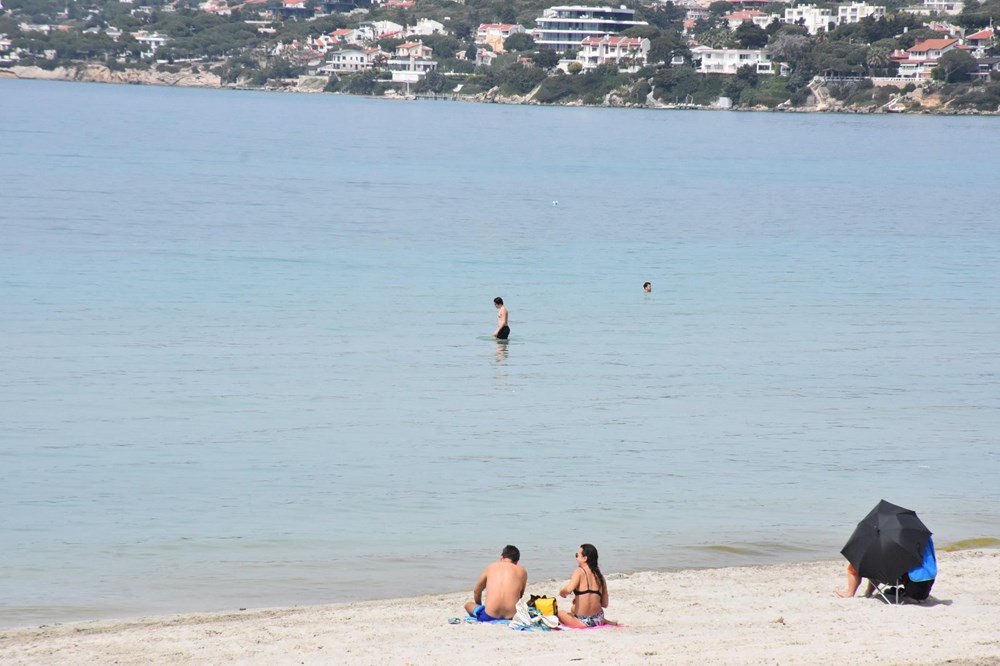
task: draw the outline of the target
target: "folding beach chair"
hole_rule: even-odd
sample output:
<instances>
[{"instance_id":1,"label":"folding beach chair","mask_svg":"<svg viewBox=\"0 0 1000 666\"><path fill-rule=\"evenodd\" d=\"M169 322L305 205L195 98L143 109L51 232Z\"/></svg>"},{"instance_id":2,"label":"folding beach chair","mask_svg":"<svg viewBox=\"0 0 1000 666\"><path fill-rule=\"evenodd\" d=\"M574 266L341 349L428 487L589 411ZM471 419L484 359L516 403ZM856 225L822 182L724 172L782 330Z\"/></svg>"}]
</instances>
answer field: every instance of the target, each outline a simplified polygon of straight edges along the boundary
<instances>
[{"instance_id":1,"label":"folding beach chair","mask_svg":"<svg viewBox=\"0 0 1000 666\"><path fill-rule=\"evenodd\" d=\"M905 574L892 585L883 584L876 581L871 581L873 588L872 594L881 597L887 604L898 605L914 603L919 604L924 603L928 598L934 582L933 578L927 581L913 581Z\"/></svg>"},{"instance_id":2,"label":"folding beach chair","mask_svg":"<svg viewBox=\"0 0 1000 666\"><path fill-rule=\"evenodd\" d=\"M900 605L904 603L903 582L901 579L891 585L875 581L870 581L873 589L871 595L880 597L886 603L892 605Z\"/></svg>"}]
</instances>

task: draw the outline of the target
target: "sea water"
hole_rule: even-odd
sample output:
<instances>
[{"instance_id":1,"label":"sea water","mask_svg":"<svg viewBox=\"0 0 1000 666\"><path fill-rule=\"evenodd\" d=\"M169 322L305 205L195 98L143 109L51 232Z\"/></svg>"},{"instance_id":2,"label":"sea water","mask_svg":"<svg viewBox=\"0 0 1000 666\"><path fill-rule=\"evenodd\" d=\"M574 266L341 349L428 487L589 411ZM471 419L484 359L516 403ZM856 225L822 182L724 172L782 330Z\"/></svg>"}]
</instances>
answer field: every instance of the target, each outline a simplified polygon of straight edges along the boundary
<instances>
[{"instance_id":1,"label":"sea water","mask_svg":"<svg viewBox=\"0 0 1000 666\"><path fill-rule=\"evenodd\" d=\"M717 113L507 106L4 80L0 86L5 115L0 130L0 552L0 625L392 597L466 589L507 542L519 546L533 581L570 575L579 543L596 543L607 572L835 558L858 520L882 498L917 510L942 546L960 538L996 536L1000 516L1000 224L993 193L1000 133L996 118ZM510 343L493 342L495 295L510 309Z\"/></svg>"}]
</instances>

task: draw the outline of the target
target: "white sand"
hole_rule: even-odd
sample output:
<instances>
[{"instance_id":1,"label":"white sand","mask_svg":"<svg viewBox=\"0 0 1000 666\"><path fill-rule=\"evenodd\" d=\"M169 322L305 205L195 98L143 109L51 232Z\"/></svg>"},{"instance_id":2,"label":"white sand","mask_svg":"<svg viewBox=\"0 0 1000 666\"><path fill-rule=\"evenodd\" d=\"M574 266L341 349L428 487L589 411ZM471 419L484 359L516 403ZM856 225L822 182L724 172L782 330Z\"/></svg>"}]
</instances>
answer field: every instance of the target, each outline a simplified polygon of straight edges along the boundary
<instances>
[{"instance_id":1,"label":"white sand","mask_svg":"<svg viewBox=\"0 0 1000 666\"><path fill-rule=\"evenodd\" d=\"M663 664L1000 664L1000 550L976 550L939 554L939 576L929 601L922 605L889 606L870 598L838 599L832 591L844 584L844 560L779 565L608 576L612 603L607 615L628 627L541 633L516 632L499 625L447 624L447 618L459 615L468 592L379 602L88 623L0 632L0 663L51 664L572 664L578 663ZM555 593L555 581L529 583L528 593Z\"/></svg>"}]
</instances>

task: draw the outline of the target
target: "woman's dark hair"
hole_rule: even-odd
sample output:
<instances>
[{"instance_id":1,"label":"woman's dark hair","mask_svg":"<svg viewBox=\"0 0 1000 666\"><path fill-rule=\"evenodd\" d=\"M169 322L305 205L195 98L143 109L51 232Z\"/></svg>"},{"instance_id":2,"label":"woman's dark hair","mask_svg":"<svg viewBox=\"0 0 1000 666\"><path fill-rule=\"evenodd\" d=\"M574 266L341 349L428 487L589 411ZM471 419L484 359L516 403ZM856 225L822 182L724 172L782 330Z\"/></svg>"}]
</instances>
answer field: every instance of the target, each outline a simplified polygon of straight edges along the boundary
<instances>
[{"instance_id":1,"label":"woman's dark hair","mask_svg":"<svg viewBox=\"0 0 1000 666\"><path fill-rule=\"evenodd\" d=\"M495 298L494 299L494 304L497 305L503 305L503 301L501 297L497 297Z\"/></svg>"},{"instance_id":2,"label":"woman's dark hair","mask_svg":"<svg viewBox=\"0 0 1000 666\"><path fill-rule=\"evenodd\" d=\"M599 588L603 591L606 587L606 583L604 577L599 568L598 557L598 552L595 546L591 544L582 544L580 547L582 555L587 558L587 564L599 581Z\"/></svg>"}]
</instances>

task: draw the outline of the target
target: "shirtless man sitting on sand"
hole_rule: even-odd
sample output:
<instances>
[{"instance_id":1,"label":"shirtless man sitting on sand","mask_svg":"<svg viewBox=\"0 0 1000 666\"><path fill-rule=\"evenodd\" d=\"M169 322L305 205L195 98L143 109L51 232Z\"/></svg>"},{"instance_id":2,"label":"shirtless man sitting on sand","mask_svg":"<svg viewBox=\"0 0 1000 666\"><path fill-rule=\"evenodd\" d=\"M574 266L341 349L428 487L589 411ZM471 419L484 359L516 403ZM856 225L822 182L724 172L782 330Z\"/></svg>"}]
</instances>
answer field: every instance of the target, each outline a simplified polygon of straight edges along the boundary
<instances>
[{"instance_id":1,"label":"shirtless man sitting on sand","mask_svg":"<svg viewBox=\"0 0 1000 666\"><path fill-rule=\"evenodd\" d=\"M488 622L493 620L513 618L516 610L516 605L524 593L527 581L527 571L517 564L521 555L515 546L508 545L503 549L499 560L486 566L476 583L473 591L474 601L465 604L465 609L468 614L482 622ZM485 589L486 596L485 605L482 598Z\"/></svg>"}]
</instances>

